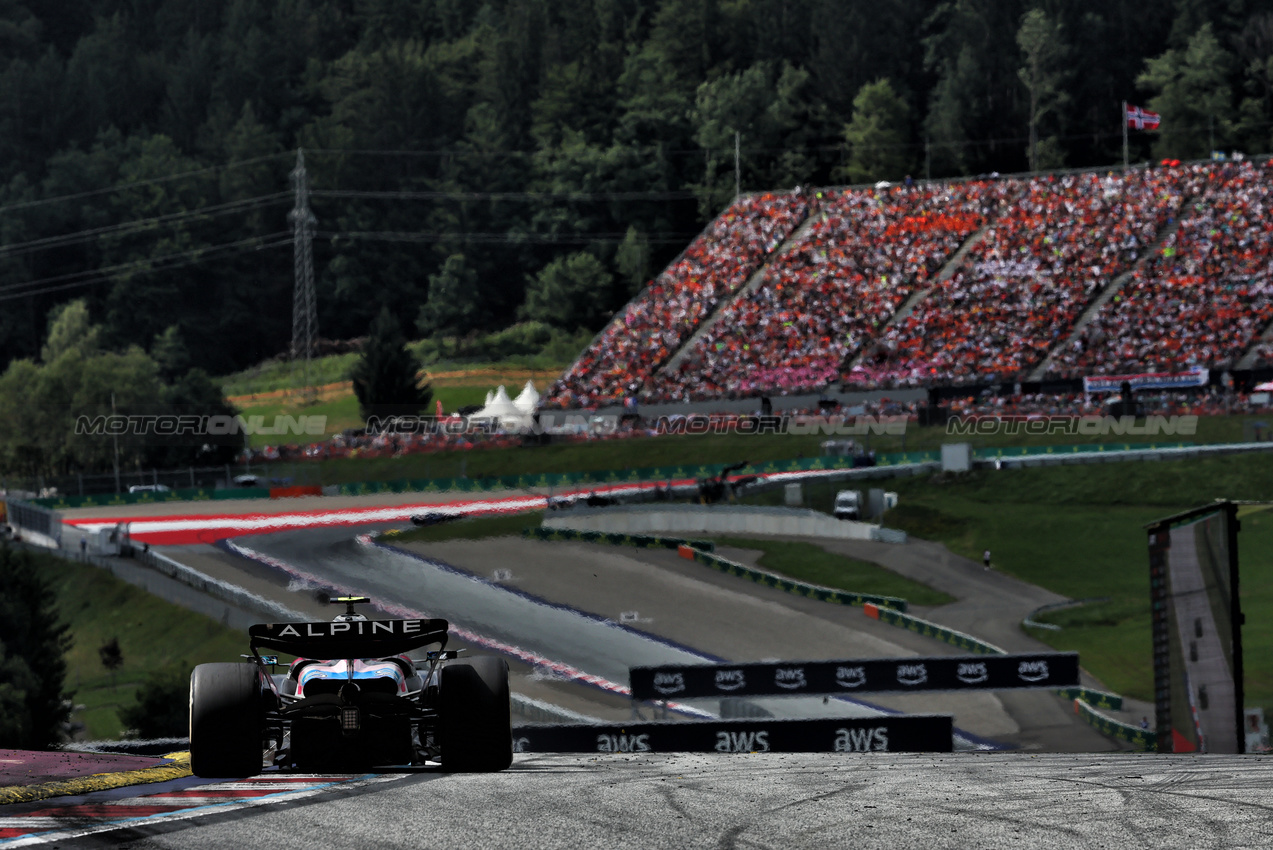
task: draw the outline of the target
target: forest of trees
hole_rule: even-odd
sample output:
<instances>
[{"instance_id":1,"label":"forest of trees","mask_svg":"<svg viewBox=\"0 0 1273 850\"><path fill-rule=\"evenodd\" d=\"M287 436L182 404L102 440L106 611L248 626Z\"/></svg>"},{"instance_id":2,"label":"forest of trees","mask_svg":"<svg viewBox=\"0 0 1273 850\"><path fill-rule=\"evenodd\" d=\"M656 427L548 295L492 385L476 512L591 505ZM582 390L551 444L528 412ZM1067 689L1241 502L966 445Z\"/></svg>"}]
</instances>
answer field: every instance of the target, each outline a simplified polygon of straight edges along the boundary
<instances>
[{"instance_id":1,"label":"forest of trees","mask_svg":"<svg viewBox=\"0 0 1273 850\"><path fill-rule=\"evenodd\" d=\"M681 249L734 196L734 133L740 134L741 190L1114 164L1123 159L1119 104L1126 99L1162 113L1161 133L1132 133L1132 159L1204 157L1211 149L1273 151L1273 0L440 0L0 0L0 369L23 357L39 362L55 306L84 298L98 351L122 353L137 345L159 363L168 345L211 374L223 374L286 350L291 337L292 269L289 174L302 147L314 196L320 334L328 339L361 336L386 305L406 335L465 335L533 318L569 330L597 327Z\"/></svg>"}]
</instances>

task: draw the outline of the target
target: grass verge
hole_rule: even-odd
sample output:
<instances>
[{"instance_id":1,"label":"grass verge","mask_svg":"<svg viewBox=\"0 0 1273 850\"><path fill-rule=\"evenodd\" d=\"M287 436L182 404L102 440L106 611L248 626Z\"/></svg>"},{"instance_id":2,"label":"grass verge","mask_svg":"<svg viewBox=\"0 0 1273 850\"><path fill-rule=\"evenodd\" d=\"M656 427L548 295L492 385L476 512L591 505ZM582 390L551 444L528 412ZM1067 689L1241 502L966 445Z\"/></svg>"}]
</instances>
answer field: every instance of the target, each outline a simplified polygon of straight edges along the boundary
<instances>
[{"instance_id":1,"label":"grass verge","mask_svg":"<svg viewBox=\"0 0 1273 850\"><path fill-rule=\"evenodd\" d=\"M1220 498L1273 500L1273 458L1262 454L1183 461L1041 468L895 480L888 485L899 491L899 507L887 515L884 523L919 537L943 541L954 552L979 561L983 549L990 549L995 568L1072 598L1108 596L1110 601L1050 614L1045 620L1063 626L1061 631L1032 630L1034 636L1059 650L1079 651L1084 666L1117 692L1141 699L1151 699L1153 687L1146 522ZM1239 537L1242 605L1248 620L1243 632L1247 704L1273 708L1273 511L1256 511L1244 516Z\"/></svg>"},{"instance_id":2,"label":"grass verge","mask_svg":"<svg viewBox=\"0 0 1273 850\"><path fill-rule=\"evenodd\" d=\"M137 690L150 674L159 670L183 670L186 676L197 663L234 660L247 649L246 636L213 620L169 603L92 566L68 561L48 555L38 555L40 568L55 591L62 621L68 624L73 643L66 656L68 666L66 684L74 704L83 706L71 719L86 724L81 737L94 740L119 738L124 730L116 711L134 704ZM122 657L122 665L112 674L102 664L99 649L114 638L118 641Z\"/></svg>"},{"instance_id":3,"label":"grass verge","mask_svg":"<svg viewBox=\"0 0 1273 850\"><path fill-rule=\"evenodd\" d=\"M953 597L926 585L906 578L877 565L832 553L812 543L729 537L713 538L718 545L762 551L758 564L766 570L800 581L853 592L902 597L915 606L938 606L953 602Z\"/></svg>"}]
</instances>

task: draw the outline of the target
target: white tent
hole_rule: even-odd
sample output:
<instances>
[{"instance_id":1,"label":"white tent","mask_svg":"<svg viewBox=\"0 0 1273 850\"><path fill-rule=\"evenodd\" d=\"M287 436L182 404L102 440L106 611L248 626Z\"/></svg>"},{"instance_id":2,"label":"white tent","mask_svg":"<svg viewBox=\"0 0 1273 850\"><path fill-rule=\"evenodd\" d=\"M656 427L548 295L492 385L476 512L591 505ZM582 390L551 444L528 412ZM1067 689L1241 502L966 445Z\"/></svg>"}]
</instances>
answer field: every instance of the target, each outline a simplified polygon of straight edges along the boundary
<instances>
[{"instance_id":1,"label":"white tent","mask_svg":"<svg viewBox=\"0 0 1273 850\"><path fill-rule=\"evenodd\" d=\"M516 430L530 426L532 422L530 414L519 410L508 396L504 386L500 385L484 407L471 417L476 420L485 420L492 421L504 430Z\"/></svg>"},{"instance_id":2,"label":"white tent","mask_svg":"<svg viewBox=\"0 0 1273 850\"><path fill-rule=\"evenodd\" d=\"M517 410L525 414L532 414L535 410L540 399L540 395L534 386L533 381L528 380L525 386L519 395L512 403Z\"/></svg>"}]
</instances>

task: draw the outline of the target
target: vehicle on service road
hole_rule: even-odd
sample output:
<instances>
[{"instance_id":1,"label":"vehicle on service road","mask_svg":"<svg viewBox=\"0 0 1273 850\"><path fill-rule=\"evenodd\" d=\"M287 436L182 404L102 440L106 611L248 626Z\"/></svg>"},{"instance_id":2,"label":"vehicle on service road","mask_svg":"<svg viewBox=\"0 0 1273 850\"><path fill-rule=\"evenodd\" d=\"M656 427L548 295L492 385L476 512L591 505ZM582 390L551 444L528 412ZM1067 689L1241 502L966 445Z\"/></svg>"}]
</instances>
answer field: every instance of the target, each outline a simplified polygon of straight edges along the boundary
<instances>
[{"instance_id":1,"label":"vehicle on service road","mask_svg":"<svg viewBox=\"0 0 1273 850\"><path fill-rule=\"evenodd\" d=\"M309 772L329 772L382 766L440 764L445 771L486 772L506 769L512 761L508 668L504 659L482 656L457 660L457 652L446 650L448 623L442 619L371 620L354 611L353 605L370 601L362 596L332 599L347 606L345 613L328 622L260 624L249 628L251 654L248 662L199 664L192 672L190 698L190 745L192 773L201 777L244 777L260 773L266 764ZM284 674L273 673L278 656L262 656L261 648L297 656ZM409 654L426 649L421 658Z\"/></svg>"},{"instance_id":2,"label":"vehicle on service road","mask_svg":"<svg viewBox=\"0 0 1273 850\"><path fill-rule=\"evenodd\" d=\"M862 494L855 490L840 490L836 496L832 515L839 519L858 520L862 509Z\"/></svg>"}]
</instances>

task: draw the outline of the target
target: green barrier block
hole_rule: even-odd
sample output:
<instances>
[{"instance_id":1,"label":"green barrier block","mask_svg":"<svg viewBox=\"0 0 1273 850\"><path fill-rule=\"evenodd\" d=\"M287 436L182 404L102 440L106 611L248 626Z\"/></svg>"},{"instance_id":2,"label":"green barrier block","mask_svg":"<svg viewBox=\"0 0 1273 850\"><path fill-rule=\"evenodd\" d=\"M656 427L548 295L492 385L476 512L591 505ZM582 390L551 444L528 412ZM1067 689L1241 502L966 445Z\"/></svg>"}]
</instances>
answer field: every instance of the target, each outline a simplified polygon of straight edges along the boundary
<instances>
[{"instance_id":1,"label":"green barrier block","mask_svg":"<svg viewBox=\"0 0 1273 850\"><path fill-rule=\"evenodd\" d=\"M1100 714L1080 698L1077 702L1080 718L1103 734L1128 743L1144 751L1154 751L1157 747L1157 737L1155 732L1118 721Z\"/></svg>"}]
</instances>

